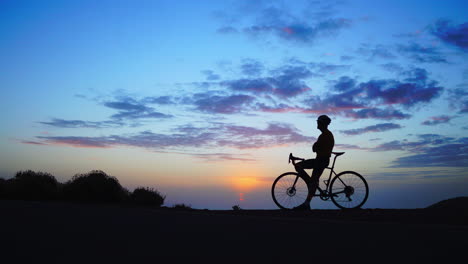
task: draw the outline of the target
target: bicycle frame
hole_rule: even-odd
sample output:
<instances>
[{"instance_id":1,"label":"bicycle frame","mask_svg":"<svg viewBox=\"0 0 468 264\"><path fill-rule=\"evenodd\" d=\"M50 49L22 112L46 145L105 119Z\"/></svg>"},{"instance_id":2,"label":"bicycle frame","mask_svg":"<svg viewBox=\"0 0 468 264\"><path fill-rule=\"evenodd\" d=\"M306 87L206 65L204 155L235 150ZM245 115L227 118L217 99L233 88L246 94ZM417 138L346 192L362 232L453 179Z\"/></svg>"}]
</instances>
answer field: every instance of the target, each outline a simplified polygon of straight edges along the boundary
<instances>
[{"instance_id":1,"label":"bicycle frame","mask_svg":"<svg viewBox=\"0 0 468 264\"><path fill-rule=\"evenodd\" d=\"M325 190L324 190L319 186L320 184L317 185L317 189L320 193L314 193L313 196L319 196L325 198L329 197L331 195L330 184L332 177L338 175L334 170L334 168L336 161L337 157L341 155L342 154L336 155L336 153L331 167L327 167L324 169L329 169L330 171L328 178L329 179L324 180L325 186ZM289 160L293 160L293 165L295 165L295 160L292 158L294 158L291 153ZM294 187L299 177L297 177L293 184L293 189ZM346 185L340 178L339 180L346 186ZM312 175L308 175L310 180ZM319 178L320 179L321 175ZM338 192L341 193L343 192ZM334 193L337 194L339 193Z\"/></svg>"},{"instance_id":2,"label":"bicycle frame","mask_svg":"<svg viewBox=\"0 0 468 264\"><path fill-rule=\"evenodd\" d=\"M312 196L320 196L324 195L325 196L329 196L330 191L331 193L330 186L330 181L333 175L336 176L337 174L334 170L335 163L338 156L336 155L335 155L332 166L331 167L327 167L324 169L329 169L330 171L328 178L329 179L323 180L323 181L325 185L325 191L320 188L319 184L317 185L317 189L320 193L318 194L316 193ZM320 179L321 175L319 178ZM310 176L311 178L311 175Z\"/></svg>"}]
</instances>

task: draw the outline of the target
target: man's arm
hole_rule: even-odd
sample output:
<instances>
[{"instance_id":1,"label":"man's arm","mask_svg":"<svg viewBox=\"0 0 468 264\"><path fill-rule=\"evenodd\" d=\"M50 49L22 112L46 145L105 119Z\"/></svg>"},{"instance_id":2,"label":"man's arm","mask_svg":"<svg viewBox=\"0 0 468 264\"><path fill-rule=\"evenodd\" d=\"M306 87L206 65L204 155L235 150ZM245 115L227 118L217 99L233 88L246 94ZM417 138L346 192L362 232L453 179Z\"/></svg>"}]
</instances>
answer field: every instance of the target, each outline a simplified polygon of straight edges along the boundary
<instances>
[{"instance_id":1,"label":"man's arm","mask_svg":"<svg viewBox=\"0 0 468 264\"><path fill-rule=\"evenodd\" d=\"M320 148L321 143L319 142L323 141L321 139L322 136L320 135L317 140L313 145L312 148L313 152L317 152Z\"/></svg>"}]
</instances>

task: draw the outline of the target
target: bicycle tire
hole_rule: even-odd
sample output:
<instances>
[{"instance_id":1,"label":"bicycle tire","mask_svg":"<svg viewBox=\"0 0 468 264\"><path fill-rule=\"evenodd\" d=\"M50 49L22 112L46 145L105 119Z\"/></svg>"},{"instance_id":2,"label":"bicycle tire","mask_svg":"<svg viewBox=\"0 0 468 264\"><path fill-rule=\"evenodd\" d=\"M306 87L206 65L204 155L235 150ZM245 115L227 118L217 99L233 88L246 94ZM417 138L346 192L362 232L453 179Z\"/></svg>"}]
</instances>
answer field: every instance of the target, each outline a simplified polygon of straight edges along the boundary
<instances>
[{"instance_id":1,"label":"bicycle tire","mask_svg":"<svg viewBox=\"0 0 468 264\"><path fill-rule=\"evenodd\" d=\"M369 192L369 188L367 183L363 176L356 172L352 171L344 171L335 176L332 180L329 189L332 202L338 207L342 209L356 209L362 207L368 198Z\"/></svg>"},{"instance_id":2,"label":"bicycle tire","mask_svg":"<svg viewBox=\"0 0 468 264\"><path fill-rule=\"evenodd\" d=\"M286 172L277 177L273 183L271 191L272 196L273 200L278 207L282 209L291 209L302 204L306 201L309 191L307 178L305 179L297 173L293 172ZM294 190L292 188L293 183L296 179L298 177Z\"/></svg>"}]
</instances>

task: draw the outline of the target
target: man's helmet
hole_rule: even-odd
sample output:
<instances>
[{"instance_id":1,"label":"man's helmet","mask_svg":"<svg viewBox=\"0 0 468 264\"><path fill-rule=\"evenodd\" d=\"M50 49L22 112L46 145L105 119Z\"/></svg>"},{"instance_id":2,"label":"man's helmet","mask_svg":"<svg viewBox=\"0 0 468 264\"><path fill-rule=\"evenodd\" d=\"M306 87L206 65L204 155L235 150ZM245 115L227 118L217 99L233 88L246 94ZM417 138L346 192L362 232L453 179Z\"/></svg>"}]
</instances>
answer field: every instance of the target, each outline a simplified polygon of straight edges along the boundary
<instances>
[{"instance_id":1,"label":"man's helmet","mask_svg":"<svg viewBox=\"0 0 468 264\"><path fill-rule=\"evenodd\" d=\"M326 125L329 125L331 123L331 119L326 115L322 115L318 117L317 121L318 121Z\"/></svg>"}]
</instances>

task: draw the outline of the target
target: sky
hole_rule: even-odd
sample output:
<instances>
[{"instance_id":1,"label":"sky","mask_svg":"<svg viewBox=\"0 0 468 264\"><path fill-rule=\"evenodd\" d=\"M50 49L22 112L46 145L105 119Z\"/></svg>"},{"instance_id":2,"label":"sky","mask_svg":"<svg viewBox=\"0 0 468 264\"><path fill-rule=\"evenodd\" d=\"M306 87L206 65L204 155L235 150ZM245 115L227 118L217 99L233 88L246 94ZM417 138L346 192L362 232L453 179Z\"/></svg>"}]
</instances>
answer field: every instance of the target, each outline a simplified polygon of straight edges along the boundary
<instances>
[{"instance_id":1,"label":"sky","mask_svg":"<svg viewBox=\"0 0 468 264\"><path fill-rule=\"evenodd\" d=\"M182 203L201 209L230 209L234 204L246 209L275 209L270 192L272 182L278 175L295 169L287 162L289 153L306 158L315 158L311 146L320 134L315 119L324 113L332 119L330 126L335 138L334 151L347 152L337 159L335 171L353 170L363 175L368 181L371 195L363 208L421 208L444 199L468 195L468 35L468 1L359 1L207 1L106 1L20 1L1 0L0 5L0 121L0 177L11 178L18 171L27 169L52 173L61 183L70 180L73 175L100 169L113 176L128 190L143 186L155 188L166 196L166 206ZM333 203L314 199L312 208L334 209ZM329 177L326 169L321 180Z\"/></svg>"}]
</instances>

